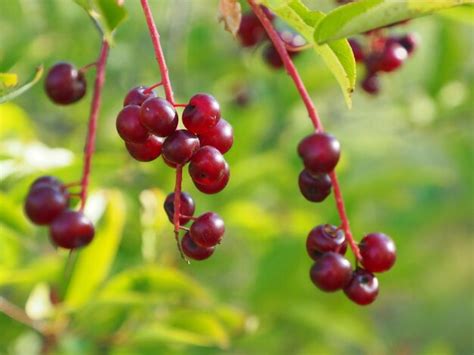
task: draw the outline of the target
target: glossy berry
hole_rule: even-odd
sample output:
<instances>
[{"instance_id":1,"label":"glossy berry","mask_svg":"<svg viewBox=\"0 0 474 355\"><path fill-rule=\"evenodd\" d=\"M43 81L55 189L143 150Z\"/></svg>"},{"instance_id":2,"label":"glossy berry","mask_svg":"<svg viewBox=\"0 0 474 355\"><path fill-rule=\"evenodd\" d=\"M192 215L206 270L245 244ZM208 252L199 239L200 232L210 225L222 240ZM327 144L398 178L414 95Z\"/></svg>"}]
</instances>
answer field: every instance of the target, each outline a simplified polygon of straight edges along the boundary
<instances>
[{"instance_id":1,"label":"glossy berry","mask_svg":"<svg viewBox=\"0 0 474 355\"><path fill-rule=\"evenodd\" d=\"M49 187L63 191L63 185L61 181L55 177L51 176L43 176L38 178L32 183L30 187L30 191L41 187Z\"/></svg>"},{"instance_id":2,"label":"glossy berry","mask_svg":"<svg viewBox=\"0 0 474 355\"><path fill-rule=\"evenodd\" d=\"M125 146L131 156L136 160L143 162L148 162L154 160L160 156L163 142L164 138L153 135L149 135L144 143L139 143L125 142Z\"/></svg>"},{"instance_id":3,"label":"glossy berry","mask_svg":"<svg viewBox=\"0 0 474 355\"><path fill-rule=\"evenodd\" d=\"M352 38L348 40L349 43L353 52L354 56L356 62L361 62L363 61L365 57L363 49L360 43L356 39Z\"/></svg>"},{"instance_id":4,"label":"glossy berry","mask_svg":"<svg viewBox=\"0 0 474 355\"><path fill-rule=\"evenodd\" d=\"M331 180L328 174L319 174L314 176L310 174L307 170L303 170L299 176L298 182L300 190L303 196L308 200L312 202L322 202L331 193L331 189L332 185Z\"/></svg>"},{"instance_id":5,"label":"glossy berry","mask_svg":"<svg viewBox=\"0 0 474 355\"><path fill-rule=\"evenodd\" d=\"M373 95L377 95L380 91L380 81L378 75L374 74L370 74L365 77L361 84L362 89L369 94Z\"/></svg>"},{"instance_id":6,"label":"glossy berry","mask_svg":"<svg viewBox=\"0 0 474 355\"><path fill-rule=\"evenodd\" d=\"M188 162L194 154L199 148L200 145L198 137L186 130L178 130L169 135L165 140L163 144L162 151L163 157L169 162L173 164L182 165Z\"/></svg>"},{"instance_id":7,"label":"glossy berry","mask_svg":"<svg viewBox=\"0 0 474 355\"><path fill-rule=\"evenodd\" d=\"M223 219L217 214L212 212L207 212L198 217L192 224L189 231L191 239L200 246L205 247L212 247L219 243L223 236L225 231L225 227Z\"/></svg>"},{"instance_id":8,"label":"glossy berry","mask_svg":"<svg viewBox=\"0 0 474 355\"><path fill-rule=\"evenodd\" d=\"M265 62L271 67L275 69L279 69L285 66L278 52L274 46L273 45L269 45L264 49L263 53L263 57ZM300 52L292 51L288 51L288 55L292 58L296 56Z\"/></svg>"},{"instance_id":9,"label":"glossy berry","mask_svg":"<svg viewBox=\"0 0 474 355\"><path fill-rule=\"evenodd\" d=\"M390 269L394 264L396 260L396 248L394 243L390 237L382 233L372 233L365 236L361 241L359 247L362 258L361 262L365 269L374 273L384 272Z\"/></svg>"},{"instance_id":10,"label":"glossy berry","mask_svg":"<svg viewBox=\"0 0 474 355\"><path fill-rule=\"evenodd\" d=\"M25 202L25 213L32 222L39 225L45 225L50 223L62 212L67 208L68 200L67 196L60 190L55 187L44 185L40 186L38 185L30 191Z\"/></svg>"},{"instance_id":11,"label":"glossy berry","mask_svg":"<svg viewBox=\"0 0 474 355\"><path fill-rule=\"evenodd\" d=\"M181 241L181 247L184 254L188 257L195 260L203 260L209 258L214 252L214 247L204 247L200 246L193 241L190 236L188 231L183 237Z\"/></svg>"},{"instance_id":12,"label":"glossy berry","mask_svg":"<svg viewBox=\"0 0 474 355\"><path fill-rule=\"evenodd\" d=\"M157 97L153 97L146 100L142 105L140 109L140 121L144 127L145 127L152 133L162 137L166 137L175 131L178 124L178 115L174 107L166 100Z\"/></svg>"},{"instance_id":13,"label":"glossy berry","mask_svg":"<svg viewBox=\"0 0 474 355\"><path fill-rule=\"evenodd\" d=\"M208 194L214 194L219 192L223 190L227 185L230 178L230 171L229 166L226 161L223 174L220 180L214 182L209 184L200 184L196 182L193 180L194 183L197 189L202 192Z\"/></svg>"},{"instance_id":14,"label":"glossy berry","mask_svg":"<svg viewBox=\"0 0 474 355\"><path fill-rule=\"evenodd\" d=\"M138 143L145 143L149 135L148 131L141 123L139 117L140 110L140 106L136 105L128 105L121 110L117 117L116 121L116 125L117 131L120 136L123 140L127 142Z\"/></svg>"},{"instance_id":15,"label":"glossy berry","mask_svg":"<svg viewBox=\"0 0 474 355\"><path fill-rule=\"evenodd\" d=\"M175 168L179 165L174 163L173 163L167 160L163 154L162 156L163 160L167 166L172 167L170 168Z\"/></svg>"},{"instance_id":16,"label":"glossy berry","mask_svg":"<svg viewBox=\"0 0 474 355\"><path fill-rule=\"evenodd\" d=\"M45 90L50 99L57 104L66 105L76 102L84 96L86 92L86 80L82 72L77 70L73 64L61 62L54 65L49 71L46 77L45 84Z\"/></svg>"},{"instance_id":17,"label":"glossy berry","mask_svg":"<svg viewBox=\"0 0 474 355\"><path fill-rule=\"evenodd\" d=\"M141 106L144 102L144 101L149 98L154 97L157 95L152 91L151 91L144 93L144 91L148 88L143 86L139 86L132 89L128 92L124 100L123 105L124 107L130 105L136 105Z\"/></svg>"},{"instance_id":18,"label":"glossy berry","mask_svg":"<svg viewBox=\"0 0 474 355\"><path fill-rule=\"evenodd\" d=\"M222 179L226 169L226 162L222 154L215 148L211 146L204 146L197 150L190 161L189 168L189 173L194 182L201 185L211 185Z\"/></svg>"},{"instance_id":19,"label":"glossy berry","mask_svg":"<svg viewBox=\"0 0 474 355\"><path fill-rule=\"evenodd\" d=\"M340 155L340 145L336 138L329 134L316 132L306 137L298 144L298 154L303 160L305 167L311 174L315 175L323 173L330 173L338 163Z\"/></svg>"},{"instance_id":20,"label":"glossy berry","mask_svg":"<svg viewBox=\"0 0 474 355\"><path fill-rule=\"evenodd\" d=\"M420 40L419 36L415 33L411 33L399 38L398 41L401 46L404 47L408 54L408 55L412 55L414 51L415 51L419 44Z\"/></svg>"},{"instance_id":21,"label":"glossy berry","mask_svg":"<svg viewBox=\"0 0 474 355\"><path fill-rule=\"evenodd\" d=\"M193 216L195 211L195 204L192 198L189 194L185 192L181 192L180 197L180 215L179 219L180 225L184 225L188 223ZM164 208L169 220L169 221L173 223L174 213L174 201L175 193L170 193L166 198L164 204Z\"/></svg>"},{"instance_id":22,"label":"glossy berry","mask_svg":"<svg viewBox=\"0 0 474 355\"><path fill-rule=\"evenodd\" d=\"M378 280L374 275L367 271L362 269L359 269L353 272L352 277L350 281L344 288L344 292L349 299L356 303L360 305L367 305L371 303L375 300L377 296L379 291Z\"/></svg>"},{"instance_id":23,"label":"glossy berry","mask_svg":"<svg viewBox=\"0 0 474 355\"><path fill-rule=\"evenodd\" d=\"M65 249L72 249L84 246L91 242L95 233L93 224L81 211L65 210L50 224L50 237L54 244Z\"/></svg>"},{"instance_id":24,"label":"glossy berry","mask_svg":"<svg viewBox=\"0 0 474 355\"><path fill-rule=\"evenodd\" d=\"M351 266L348 260L340 254L332 252L327 252L320 256L310 269L310 277L313 283L320 289L327 292L333 292L345 287L351 278L352 271Z\"/></svg>"},{"instance_id":25,"label":"glossy berry","mask_svg":"<svg viewBox=\"0 0 474 355\"><path fill-rule=\"evenodd\" d=\"M408 55L407 50L398 43L389 43L385 48L381 56L379 64L379 70L386 72L391 72L399 68L403 63L406 59Z\"/></svg>"},{"instance_id":26,"label":"glossy berry","mask_svg":"<svg viewBox=\"0 0 474 355\"><path fill-rule=\"evenodd\" d=\"M219 104L215 98L208 94L200 93L193 96L185 108L183 112L182 118L184 126L191 132L197 134L203 134L216 125L221 115Z\"/></svg>"},{"instance_id":27,"label":"glossy berry","mask_svg":"<svg viewBox=\"0 0 474 355\"><path fill-rule=\"evenodd\" d=\"M237 36L240 42L243 47L249 47L253 46L257 44L266 38L266 33L257 16L252 13L247 13L242 16Z\"/></svg>"},{"instance_id":28,"label":"glossy berry","mask_svg":"<svg viewBox=\"0 0 474 355\"><path fill-rule=\"evenodd\" d=\"M216 125L204 133L197 136L199 137L201 147L207 145L212 146L219 150L223 155L232 147L233 143L233 129L231 125L224 119L220 118Z\"/></svg>"},{"instance_id":29,"label":"glossy berry","mask_svg":"<svg viewBox=\"0 0 474 355\"><path fill-rule=\"evenodd\" d=\"M312 229L308 235L306 242L306 247L308 254L313 260L317 260L321 255L321 253L330 252L335 252L344 255L346 248L346 241L344 232L340 229L335 226L327 224L323 224L325 225L320 225Z\"/></svg>"}]
</instances>

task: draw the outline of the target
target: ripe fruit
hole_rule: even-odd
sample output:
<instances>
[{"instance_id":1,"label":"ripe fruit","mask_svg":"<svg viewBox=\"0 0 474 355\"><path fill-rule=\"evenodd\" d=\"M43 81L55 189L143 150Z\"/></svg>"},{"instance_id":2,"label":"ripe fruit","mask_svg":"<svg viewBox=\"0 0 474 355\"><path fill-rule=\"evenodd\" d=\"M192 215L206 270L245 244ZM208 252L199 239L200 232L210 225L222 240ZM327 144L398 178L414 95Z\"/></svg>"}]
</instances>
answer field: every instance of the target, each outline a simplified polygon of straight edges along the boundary
<instances>
[{"instance_id":1,"label":"ripe fruit","mask_svg":"<svg viewBox=\"0 0 474 355\"><path fill-rule=\"evenodd\" d=\"M192 240L197 244L202 247L212 247L219 243L223 236L225 231L225 227L223 219L217 214L212 212L207 212L198 217L193 223L190 228L189 234Z\"/></svg>"},{"instance_id":2,"label":"ripe fruit","mask_svg":"<svg viewBox=\"0 0 474 355\"><path fill-rule=\"evenodd\" d=\"M410 33L403 36L398 39L399 44L407 50L408 55L412 55L416 48L418 47L420 40L419 36L415 33Z\"/></svg>"},{"instance_id":3,"label":"ripe fruit","mask_svg":"<svg viewBox=\"0 0 474 355\"><path fill-rule=\"evenodd\" d=\"M50 224L50 237L54 244L60 247L68 249L72 249L84 246L91 242L95 233L93 224L81 211L65 210Z\"/></svg>"},{"instance_id":4,"label":"ripe fruit","mask_svg":"<svg viewBox=\"0 0 474 355\"><path fill-rule=\"evenodd\" d=\"M130 90L127 94L124 100L123 106L134 105L136 105L141 106L145 100L151 97L155 97L157 95L152 91L148 91L150 92L144 93L144 92L147 88L143 86L139 86Z\"/></svg>"},{"instance_id":5,"label":"ripe fruit","mask_svg":"<svg viewBox=\"0 0 474 355\"><path fill-rule=\"evenodd\" d=\"M30 191L40 187L49 187L63 191L63 185L60 180L55 177L51 176L43 176L38 178L32 183L30 187Z\"/></svg>"},{"instance_id":6,"label":"ripe fruit","mask_svg":"<svg viewBox=\"0 0 474 355\"><path fill-rule=\"evenodd\" d=\"M263 57L266 63L275 69L279 69L283 67L285 65L284 64L278 52L274 46L273 45L269 45L264 49L263 53ZM292 58L298 54L299 54L299 52L293 51L287 51L288 55Z\"/></svg>"},{"instance_id":7,"label":"ripe fruit","mask_svg":"<svg viewBox=\"0 0 474 355\"><path fill-rule=\"evenodd\" d=\"M196 244L191 238L189 232L186 232L181 241L181 247L184 254L188 257L195 260L203 260L209 258L214 252L214 247L203 247Z\"/></svg>"},{"instance_id":8,"label":"ripe fruit","mask_svg":"<svg viewBox=\"0 0 474 355\"><path fill-rule=\"evenodd\" d=\"M378 68L382 71L387 72L391 72L399 68L407 58L408 54L406 49L397 43L389 43L385 48L380 59Z\"/></svg>"},{"instance_id":9,"label":"ripe fruit","mask_svg":"<svg viewBox=\"0 0 474 355\"><path fill-rule=\"evenodd\" d=\"M30 190L25 202L25 213L32 222L39 225L45 225L51 223L61 212L67 208L68 202L67 196L60 190L52 186L48 186L44 182L42 186L38 184Z\"/></svg>"},{"instance_id":10,"label":"ripe fruit","mask_svg":"<svg viewBox=\"0 0 474 355\"><path fill-rule=\"evenodd\" d=\"M140 110L140 106L136 105L128 105L121 110L117 117L116 123L116 127L119 134L121 138L127 142L138 143L145 143L149 135L148 131L141 123L139 117Z\"/></svg>"},{"instance_id":11,"label":"ripe fruit","mask_svg":"<svg viewBox=\"0 0 474 355\"><path fill-rule=\"evenodd\" d=\"M349 299L356 303L360 305L367 305L371 303L375 300L377 296L379 291L377 278L369 272L363 269L358 269L353 272L352 277L350 281L344 288L344 292Z\"/></svg>"},{"instance_id":12,"label":"ripe fruit","mask_svg":"<svg viewBox=\"0 0 474 355\"><path fill-rule=\"evenodd\" d=\"M179 165L182 165L188 162L194 154L199 148L200 145L197 136L186 130L178 130L169 135L165 140L163 144L162 151L163 156L168 162Z\"/></svg>"},{"instance_id":13,"label":"ripe fruit","mask_svg":"<svg viewBox=\"0 0 474 355\"><path fill-rule=\"evenodd\" d=\"M343 288L350 281L352 270L349 261L340 254L332 252L327 252L320 256L310 269L310 277L313 283L320 289L327 292L333 292Z\"/></svg>"},{"instance_id":14,"label":"ripe fruit","mask_svg":"<svg viewBox=\"0 0 474 355\"><path fill-rule=\"evenodd\" d=\"M253 46L257 44L266 38L266 33L258 18L252 13L247 13L242 16L239 29L237 35L240 42L243 47L249 47Z\"/></svg>"},{"instance_id":15,"label":"ripe fruit","mask_svg":"<svg viewBox=\"0 0 474 355\"><path fill-rule=\"evenodd\" d=\"M204 133L199 135L198 136L201 146L205 146L207 145L212 146L219 150L223 155L232 147L233 143L233 129L231 125L227 121L222 118L220 118L216 125Z\"/></svg>"},{"instance_id":16,"label":"ripe fruit","mask_svg":"<svg viewBox=\"0 0 474 355\"><path fill-rule=\"evenodd\" d=\"M131 156L138 161L147 162L154 160L160 156L163 142L165 139L154 135L149 135L144 143L139 143L125 142L126 148Z\"/></svg>"},{"instance_id":17,"label":"ripe fruit","mask_svg":"<svg viewBox=\"0 0 474 355\"><path fill-rule=\"evenodd\" d=\"M365 77L361 84L362 89L366 92L372 95L375 95L379 93L380 89L380 81L377 75L375 74L370 74Z\"/></svg>"},{"instance_id":18,"label":"ripe fruit","mask_svg":"<svg viewBox=\"0 0 474 355\"><path fill-rule=\"evenodd\" d=\"M379 272L384 272L390 269L394 264L396 260L396 248L394 243L390 237L382 233L372 233L365 236L361 241L359 246L362 258L362 264L366 270L376 273Z\"/></svg>"},{"instance_id":19,"label":"ripe fruit","mask_svg":"<svg viewBox=\"0 0 474 355\"><path fill-rule=\"evenodd\" d=\"M150 97L142 105L140 109L140 114L139 116L141 124L154 134L162 137L166 137L175 131L178 124L178 114L172 105L166 100L156 97Z\"/></svg>"},{"instance_id":20,"label":"ripe fruit","mask_svg":"<svg viewBox=\"0 0 474 355\"><path fill-rule=\"evenodd\" d=\"M310 174L307 170L303 170L299 176L298 182L300 190L303 196L308 200L312 202L322 202L331 193L331 189L332 185L331 180L328 174L319 174L314 176Z\"/></svg>"},{"instance_id":21,"label":"ripe fruit","mask_svg":"<svg viewBox=\"0 0 474 355\"><path fill-rule=\"evenodd\" d=\"M222 154L215 148L211 146L204 146L197 150L190 161L189 168L189 173L194 182L200 185L211 185L221 180L225 172L226 166L226 162Z\"/></svg>"},{"instance_id":22,"label":"ripe fruit","mask_svg":"<svg viewBox=\"0 0 474 355\"><path fill-rule=\"evenodd\" d=\"M338 162L340 155L340 145L336 138L329 134L317 132L306 137L298 144L298 153L303 160L303 162L306 168L311 174L315 175L323 173L329 173L334 169Z\"/></svg>"},{"instance_id":23,"label":"ripe fruit","mask_svg":"<svg viewBox=\"0 0 474 355\"><path fill-rule=\"evenodd\" d=\"M188 223L193 216L195 211L195 204L192 198L189 194L185 192L181 192L180 197L180 215L179 219L180 225L184 225ZM164 209L169 219L173 224L174 210L174 201L175 193L170 193L166 198L164 204Z\"/></svg>"},{"instance_id":24,"label":"ripe fruit","mask_svg":"<svg viewBox=\"0 0 474 355\"><path fill-rule=\"evenodd\" d=\"M213 96L203 93L199 93L192 97L183 112L182 118L184 126L191 132L197 134L202 134L204 133L216 125L221 116L219 103L217 101Z\"/></svg>"},{"instance_id":25,"label":"ripe fruit","mask_svg":"<svg viewBox=\"0 0 474 355\"><path fill-rule=\"evenodd\" d=\"M339 253L343 255L345 253L346 245L346 241L345 236L343 231L335 226L327 224L323 224L325 225L320 225L312 229L308 235L306 242L306 247L308 254L313 260L317 260L321 253L330 252L334 252Z\"/></svg>"},{"instance_id":26,"label":"ripe fruit","mask_svg":"<svg viewBox=\"0 0 474 355\"><path fill-rule=\"evenodd\" d=\"M352 38L351 37L348 41L352 49L354 56L356 62L361 62L363 61L365 57L363 49L360 43L356 39Z\"/></svg>"},{"instance_id":27,"label":"ripe fruit","mask_svg":"<svg viewBox=\"0 0 474 355\"><path fill-rule=\"evenodd\" d=\"M65 62L61 62L54 65L49 71L46 77L45 84L45 90L50 99L57 104L66 105L76 102L84 96L86 91L86 81L82 72L77 70L74 65Z\"/></svg>"},{"instance_id":28,"label":"ripe fruit","mask_svg":"<svg viewBox=\"0 0 474 355\"><path fill-rule=\"evenodd\" d=\"M200 184L198 183L193 180L194 183L197 189L202 192L208 194L214 194L219 192L223 190L227 185L230 178L230 171L229 166L226 161L222 177L219 180L209 184Z\"/></svg>"}]
</instances>

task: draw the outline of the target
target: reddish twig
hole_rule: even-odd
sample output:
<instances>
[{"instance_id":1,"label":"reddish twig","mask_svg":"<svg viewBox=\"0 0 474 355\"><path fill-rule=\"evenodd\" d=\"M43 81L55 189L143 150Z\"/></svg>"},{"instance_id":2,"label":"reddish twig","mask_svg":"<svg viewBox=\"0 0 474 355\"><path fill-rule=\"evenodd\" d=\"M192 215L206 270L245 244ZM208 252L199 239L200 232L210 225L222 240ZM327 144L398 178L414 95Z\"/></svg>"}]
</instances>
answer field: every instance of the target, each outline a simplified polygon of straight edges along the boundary
<instances>
[{"instance_id":1,"label":"reddish twig","mask_svg":"<svg viewBox=\"0 0 474 355\"><path fill-rule=\"evenodd\" d=\"M163 85L163 82L159 81L161 82L159 82L155 84L150 86L143 91L144 94L148 94L149 93L154 89L158 87Z\"/></svg>"},{"instance_id":2,"label":"reddish twig","mask_svg":"<svg viewBox=\"0 0 474 355\"><path fill-rule=\"evenodd\" d=\"M86 143L84 153L84 159L83 172L81 182L81 202L80 209L83 210L87 199L87 192L91 167L92 158L95 148L95 143L98 119L101 101L101 96L102 90L105 80L105 70L106 62L109 50L109 43L104 39L100 52L99 58L97 62L97 67L91 108Z\"/></svg>"},{"instance_id":3,"label":"reddish twig","mask_svg":"<svg viewBox=\"0 0 474 355\"><path fill-rule=\"evenodd\" d=\"M280 56L287 72L294 82L297 89L305 105L310 118L316 130L321 132L325 131L316 109L304 84L296 68L287 51L285 44L260 6L253 0L247 0L253 11L259 19ZM361 258L360 252L356 242L354 240L350 228L349 220L345 210L344 202L336 174L333 171L330 175L335 196L336 204L344 232L352 250L357 259L360 260Z\"/></svg>"},{"instance_id":4,"label":"reddish twig","mask_svg":"<svg viewBox=\"0 0 474 355\"><path fill-rule=\"evenodd\" d=\"M175 238L177 245L178 249L183 260L187 261L187 260L182 250L179 239L179 232L181 228L180 223L180 207L181 197L182 175L182 165L178 165L176 168L176 177L174 193L174 211L173 216L174 232Z\"/></svg>"}]
</instances>

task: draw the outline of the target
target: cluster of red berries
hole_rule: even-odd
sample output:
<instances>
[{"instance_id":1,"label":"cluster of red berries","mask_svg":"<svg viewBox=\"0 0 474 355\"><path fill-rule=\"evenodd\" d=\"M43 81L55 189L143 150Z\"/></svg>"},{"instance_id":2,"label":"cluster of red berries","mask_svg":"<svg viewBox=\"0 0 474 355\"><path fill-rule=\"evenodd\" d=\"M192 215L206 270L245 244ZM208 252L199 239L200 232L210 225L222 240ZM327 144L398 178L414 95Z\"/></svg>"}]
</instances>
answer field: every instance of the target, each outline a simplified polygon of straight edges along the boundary
<instances>
[{"instance_id":1,"label":"cluster of red berries","mask_svg":"<svg viewBox=\"0 0 474 355\"><path fill-rule=\"evenodd\" d=\"M327 292L332 292L343 289L348 298L358 304L363 305L372 303L378 295L378 282L373 273L386 271L392 267L396 258L395 245L389 237L380 233L369 234L363 238L359 246L360 250L362 267L358 267L353 271L350 263L344 256L347 249L347 241L343 230L333 225L325 224L316 227L310 231L306 241L306 248L309 255L315 262L310 270L310 276L313 283L320 289ZM304 164L304 170L300 173L298 182L301 193L308 200L312 202L321 202L330 194L332 185L330 175L338 163L340 156L340 144L334 136L321 132L316 132L304 138L298 145L298 153Z\"/></svg>"},{"instance_id":2,"label":"cluster of red berries","mask_svg":"<svg viewBox=\"0 0 474 355\"><path fill-rule=\"evenodd\" d=\"M241 20L239 29L237 35L241 45L244 47L253 47L269 40L266 32L257 16L252 12L250 11L243 14ZM290 57L293 57L300 53L297 48L305 43L302 37L292 32L286 30L284 31L278 31L280 36L287 46L287 50ZM273 44L270 43L263 49L263 59L269 66L276 69L280 69L284 67L283 61L282 60ZM267 7L261 6L269 20L273 22L275 19L275 15Z\"/></svg>"},{"instance_id":3,"label":"cluster of red berries","mask_svg":"<svg viewBox=\"0 0 474 355\"><path fill-rule=\"evenodd\" d=\"M80 211L73 210L69 208L70 196L68 190L64 184L56 178L51 176L42 176L34 181L30 188L24 205L25 213L32 222L38 225L49 225L49 232L51 240L54 245L68 249L73 249L87 245L92 241L95 232L92 222Z\"/></svg>"},{"instance_id":4,"label":"cluster of red berries","mask_svg":"<svg viewBox=\"0 0 474 355\"><path fill-rule=\"evenodd\" d=\"M222 191L229 181L230 173L229 166L223 155L233 146L233 130L231 125L221 117L220 105L213 96L201 93L194 95L185 106L182 116L182 123L186 129L177 129L179 118L175 107L167 100L157 97L151 88L135 87L125 96L123 108L117 116L116 125L117 130L131 156L139 161L151 161L162 155L164 162L172 168L182 167L189 163L188 171L196 188L205 194L213 194ZM179 226L184 225L193 219L194 222L181 240L182 249L185 255L196 260L206 259L214 252L214 248L220 241L224 233L224 222L216 213L208 212L194 219L195 203L189 194L182 191L180 197ZM174 192L167 197L164 207L169 219L173 224L174 208Z\"/></svg>"}]
</instances>

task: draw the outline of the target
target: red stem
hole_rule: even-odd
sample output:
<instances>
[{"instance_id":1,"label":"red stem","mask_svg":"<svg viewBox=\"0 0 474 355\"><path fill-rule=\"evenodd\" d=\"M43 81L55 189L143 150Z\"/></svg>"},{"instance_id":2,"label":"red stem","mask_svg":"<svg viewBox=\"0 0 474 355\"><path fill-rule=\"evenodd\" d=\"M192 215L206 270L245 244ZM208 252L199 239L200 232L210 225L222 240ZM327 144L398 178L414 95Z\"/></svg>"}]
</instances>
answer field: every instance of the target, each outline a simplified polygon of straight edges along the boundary
<instances>
[{"instance_id":1,"label":"red stem","mask_svg":"<svg viewBox=\"0 0 474 355\"><path fill-rule=\"evenodd\" d=\"M310 118L316 130L321 132L325 131L316 109L304 84L295 66L288 53L284 42L273 27L272 23L265 14L261 7L257 4L255 0L247 0L253 11L259 19L280 56L287 72L294 82L297 89L305 105ZM336 204L344 232L352 250L357 259L361 260L360 252L356 242L355 242L350 229L350 225L348 217L346 213L343 199L336 173L333 171L330 175L335 196Z\"/></svg>"},{"instance_id":2,"label":"red stem","mask_svg":"<svg viewBox=\"0 0 474 355\"><path fill-rule=\"evenodd\" d=\"M184 260L187 260L184 255L179 241L179 232L181 228L180 223L180 205L181 197L182 175L182 165L178 165L176 168L176 177L174 195L174 211L173 216L174 232L175 238L179 252L180 252L181 256Z\"/></svg>"},{"instance_id":3,"label":"red stem","mask_svg":"<svg viewBox=\"0 0 474 355\"><path fill-rule=\"evenodd\" d=\"M94 88L89 121L88 130L84 154L84 159L83 172L81 180L81 200L80 211L84 209L87 198L87 192L91 167L92 158L95 148L95 143L97 128L97 123L100 109L102 89L105 81L105 70L106 62L109 50L109 44L105 39L102 43L100 54L97 63L97 67Z\"/></svg>"}]
</instances>

